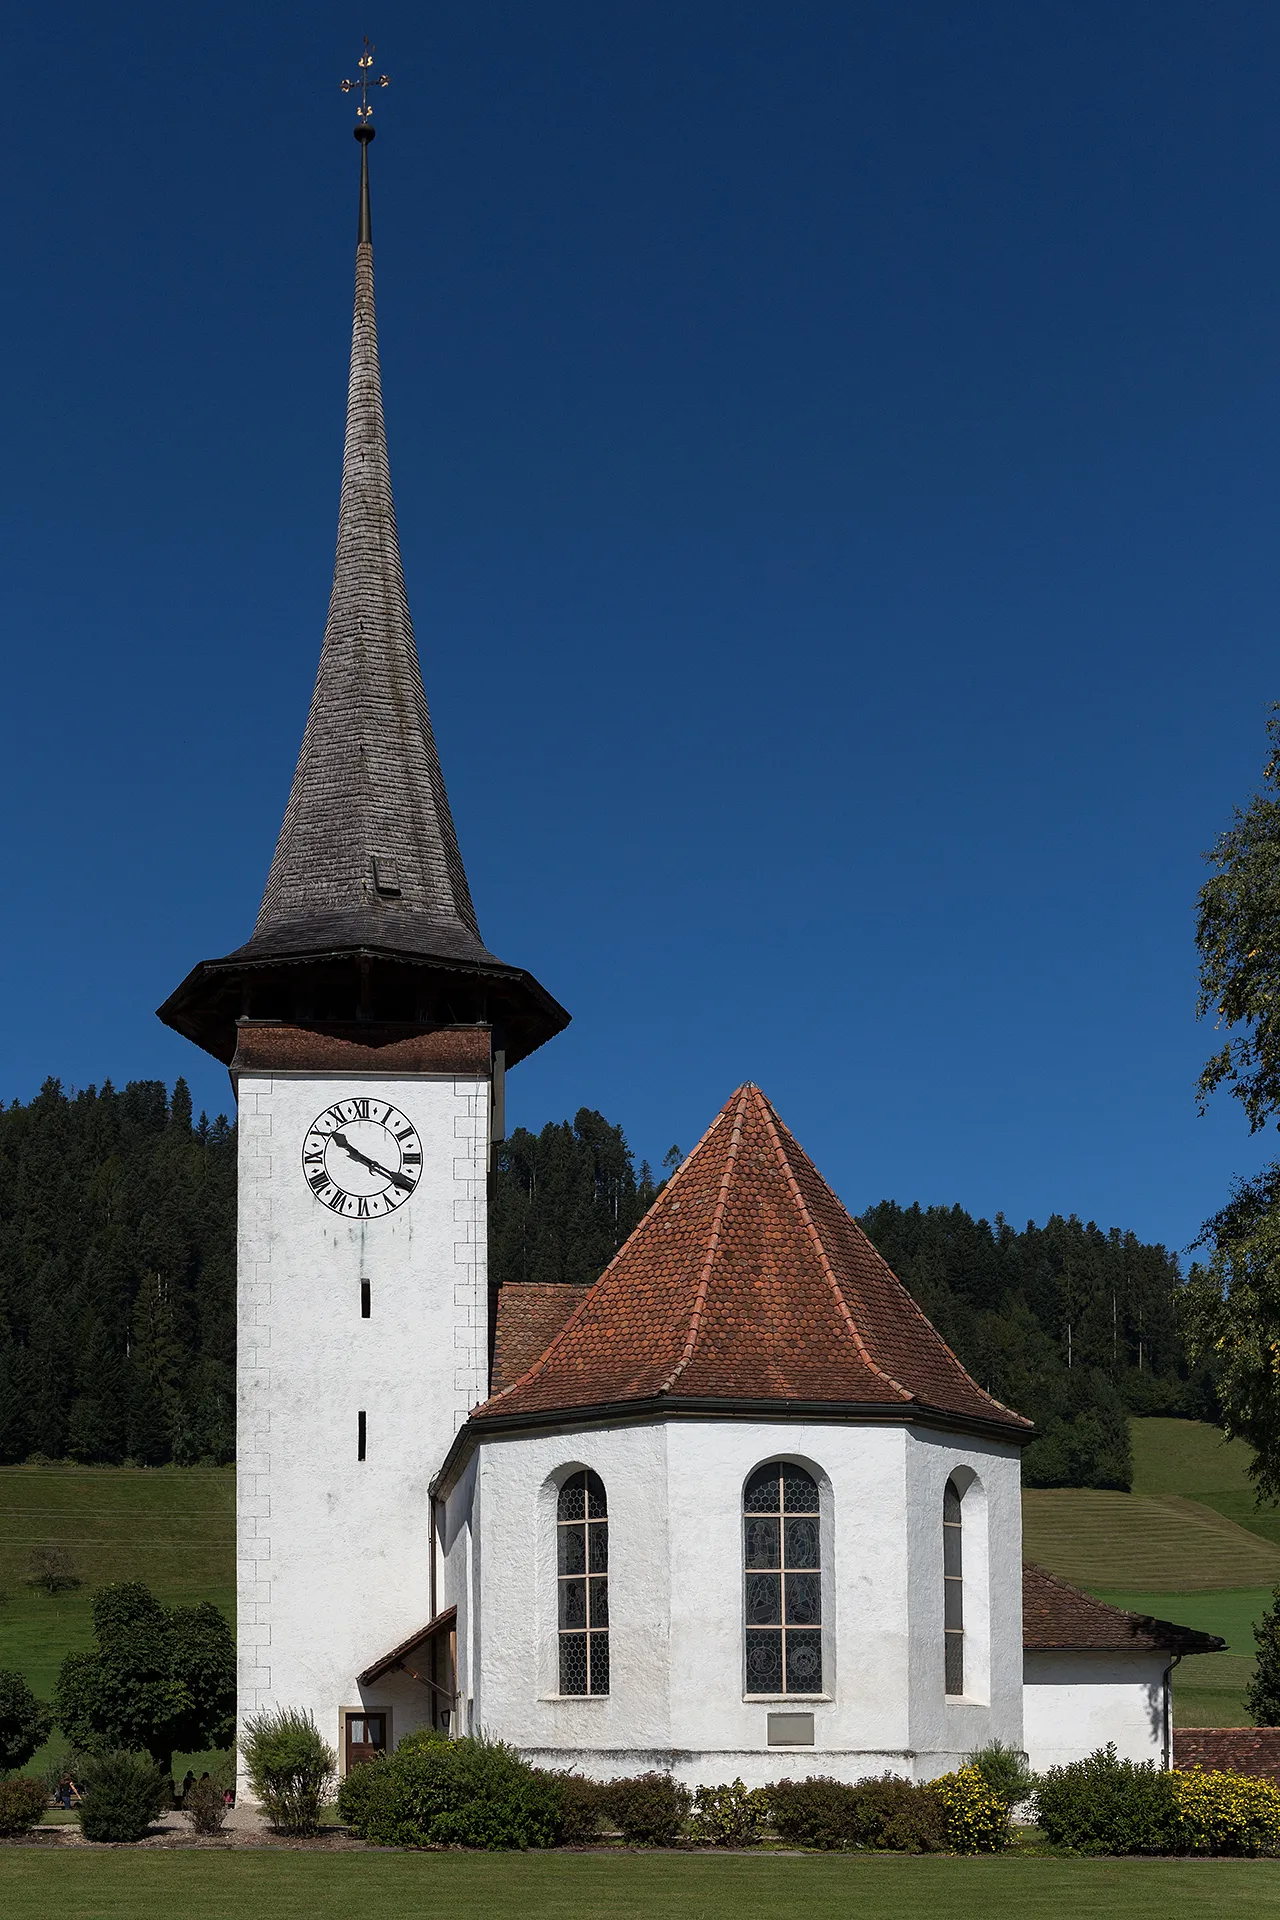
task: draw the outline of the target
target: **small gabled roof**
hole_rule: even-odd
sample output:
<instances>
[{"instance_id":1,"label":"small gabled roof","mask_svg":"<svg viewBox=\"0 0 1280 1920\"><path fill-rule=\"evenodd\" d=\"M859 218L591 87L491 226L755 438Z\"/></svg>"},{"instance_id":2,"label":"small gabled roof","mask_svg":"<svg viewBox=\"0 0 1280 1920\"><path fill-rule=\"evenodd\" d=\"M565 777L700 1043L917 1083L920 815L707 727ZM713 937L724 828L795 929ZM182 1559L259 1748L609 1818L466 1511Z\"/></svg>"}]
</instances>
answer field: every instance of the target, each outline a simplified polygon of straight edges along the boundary
<instances>
[{"instance_id":1,"label":"small gabled roof","mask_svg":"<svg viewBox=\"0 0 1280 1920\"><path fill-rule=\"evenodd\" d=\"M1023 1600L1024 1647L1028 1651L1077 1651L1081 1652L1162 1651L1193 1655L1223 1651L1227 1643L1219 1637L1150 1616L1141 1615L1110 1606L1031 1563L1024 1563Z\"/></svg>"},{"instance_id":2,"label":"small gabled roof","mask_svg":"<svg viewBox=\"0 0 1280 1920\"><path fill-rule=\"evenodd\" d=\"M500 1288L497 1298L490 1391L497 1394L515 1383L542 1354L589 1291L589 1285L568 1283L510 1282Z\"/></svg>"},{"instance_id":3,"label":"small gabled roof","mask_svg":"<svg viewBox=\"0 0 1280 1920\"><path fill-rule=\"evenodd\" d=\"M873 1417L939 1413L1020 1439L1029 1438L1032 1424L988 1395L974 1382L813 1166L758 1087L748 1082L735 1093L615 1258L520 1377L501 1385L471 1417L472 1431L498 1420L648 1402L661 1405L772 1402L808 1410L828 1406Z\"/></svg>"}]
</instances>

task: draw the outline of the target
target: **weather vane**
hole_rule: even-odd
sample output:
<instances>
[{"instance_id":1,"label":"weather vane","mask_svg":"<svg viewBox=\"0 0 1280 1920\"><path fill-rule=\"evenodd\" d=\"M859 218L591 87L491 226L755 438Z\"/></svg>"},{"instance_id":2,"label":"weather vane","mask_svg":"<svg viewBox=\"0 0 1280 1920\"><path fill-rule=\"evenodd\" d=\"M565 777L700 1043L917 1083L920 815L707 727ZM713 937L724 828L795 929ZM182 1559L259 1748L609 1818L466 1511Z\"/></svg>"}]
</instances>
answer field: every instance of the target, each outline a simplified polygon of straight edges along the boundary
<instances>
[{"instance_id":1,"label":"weather vane","mask_svg":"<svg viewBox=\"0 0 1280 1920\"><path fill-rule=\"evenodd\" d=\"M368 37L364 36L364 54L359 60L359 79L344 79L339 86L344 95L359 89L361 96L361 103L357 109L357 121L360 126L371 122L373 109L367 97L371 87L388 87L389 77L386 73L376 77L372 76L373 58L376 48L370 44Z\"/></svg>"}]
</instances>

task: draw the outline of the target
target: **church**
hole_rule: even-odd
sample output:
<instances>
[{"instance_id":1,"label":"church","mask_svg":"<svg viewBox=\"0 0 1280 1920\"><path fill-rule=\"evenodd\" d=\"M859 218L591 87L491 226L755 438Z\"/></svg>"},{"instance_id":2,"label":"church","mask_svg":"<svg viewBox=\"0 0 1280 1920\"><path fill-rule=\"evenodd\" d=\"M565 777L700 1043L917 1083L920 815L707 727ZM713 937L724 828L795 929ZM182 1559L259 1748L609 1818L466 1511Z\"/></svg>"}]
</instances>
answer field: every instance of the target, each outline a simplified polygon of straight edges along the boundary
<instances>
[{"instance_id":1,"label":"church","mask_svg":"<svg viewBox=\"0 0 1280 1920\"><path fill-rule=\"evenodd\" d=\"M975 1383L868 1241L758 1086L740 1085L593 1286L489 1285L486 1254L487 1179L510 1070L566 1027L570 1016L530 973L485 948L449 808L406 598L390 481L375 318L369 164L374 128L362 108L354 315L334 580L310 714L257 922L243 946L196 966L159 1011L164 1022L229 1066L239 1110L237 1586L239 1719L276 1707L309 1711L347 1769L422 1727L503 1738L536 1762L602 1777L663 1767L691 1784L803 1775L932 1777L994 1738L1050 1765L1114 1739L1121 1752L1170 1764L1172 1663L1222 1645L1203 1634L1117 1611L1022 1563L1019 1460L1032 1426Z\"/></svg>"}]
</instances>

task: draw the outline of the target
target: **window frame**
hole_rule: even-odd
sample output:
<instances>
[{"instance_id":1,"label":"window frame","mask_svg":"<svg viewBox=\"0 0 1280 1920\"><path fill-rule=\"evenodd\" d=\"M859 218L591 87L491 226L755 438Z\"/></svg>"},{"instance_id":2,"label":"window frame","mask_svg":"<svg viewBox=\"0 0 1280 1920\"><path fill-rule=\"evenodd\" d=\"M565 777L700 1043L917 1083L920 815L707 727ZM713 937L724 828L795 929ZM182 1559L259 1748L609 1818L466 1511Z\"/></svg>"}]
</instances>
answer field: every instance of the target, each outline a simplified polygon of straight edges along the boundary
<instances>
[{"instance_id":1,"label":"window frame","mask_svg":"<svg viewBox=\"0 0 1280 1920\"><path fill-rule=\"evenodd\" d=\"M966 1699L966 1658L964 1540L964 1490L953 1473L945 1483L942 1499L943 1625L944 1698L949 1701Z\"/></svg>"},{"instance_id":2,"label":"window frame","mask_svg":"<svg viewBox=\"0 0 1280 1920\"><path fill-rule=\"evenodd\" d=\"M743 1701L818 1701L831 1699L835 1644L827 1613L834 1586L829 1486L825 1474L812 1461L791 1456L775 1456L755 1464L744 1479L739 1500L739 1560L743 1650ZM751 1688L750 1657L752 1635L777 1632L781 1637L781 1687L757 1691ZM819 1669L817 1686L788 1688L788 1636L793 1633L816 1634ZM776 1573L779 1580L779 1611L782 1617L777 1623L751 1622L748 1617L748 1581L753 1573ZM817 1620L787 1622L787 1575L816 1575L818 1593ZM754 1518L778 1520L777 1567L749 1565L748 1525ZM817 1564L788 1566L787 1520L813 1519L817 1527ZM775 1471L780 1485L776 1511L748 1510L747 1501L752 1486L765 1471ZM787 1507L785 1485L787 1470L804 1477L814 1488L814 1505L803 1509Z\"/></svg>"},{"instance_id":3,"label":"window frame","mask_svg":"<svg viewBox=\"0 0 1280 1920\"><path fill-rule=\"evenodd\" d=\"M578 1466L567 1472L556 1487L554 1514L555 1540L555 1697L578 1700L608 1698L611 1692L609 1590L609 1520L607 1494L602 1476L593 1468ZM583 1642L585 1685L580 1689L565 1688L565 1657L570 1641ZM582 1626L564 1624L572 1603L566 1599L570 1588L582 1584ZM582 1493L581 1515L565 1511L567 1495ZM572 1533L582 1528L581 1555L570 1542ZM596 1624L597 1608L603 1610L602 1624Z\"/></svg>"}]
</instances>

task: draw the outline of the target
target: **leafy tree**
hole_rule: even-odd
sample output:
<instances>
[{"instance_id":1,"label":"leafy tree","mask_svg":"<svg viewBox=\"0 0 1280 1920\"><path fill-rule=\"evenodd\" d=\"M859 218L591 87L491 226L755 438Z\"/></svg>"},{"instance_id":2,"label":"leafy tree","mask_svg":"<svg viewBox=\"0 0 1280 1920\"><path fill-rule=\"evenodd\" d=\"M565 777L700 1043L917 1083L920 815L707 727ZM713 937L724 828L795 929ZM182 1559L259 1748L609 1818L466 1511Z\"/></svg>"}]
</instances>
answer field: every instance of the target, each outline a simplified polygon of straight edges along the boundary
<instances>
[{"instance_id":1,"label":"leafy tree","mask_svg":"<svg viewBox=\"0 0 1280 1920\"><path fill-rule=\"evenodd\" d=\"M1246 1707L1256 1725L1271 1727L1280 1726L1280 1586L1273 1591L1273 1604L1255 1625L1254 1636L1257 1647L1256 1669L1246 1695Z\"/></svg>"},{"instance_id":2,"label":"leafy tree","mask_svg":"<svg viewBox=\"0 0 1280 1920\"><path fill-rule=\"evenodd\" d=\"M21 1674L11 1670L0 1670L0 1776L25 1766L49 1736L53 1725L52 1710L37 1700Z\"/></svg>"},{"instance_id":3,"label":"leafy tree","mask_svg":"<svg viewBox=\"0 0 1280 1920\"><path fill-rule=\"evenodd\" d=\"M90 1652L66 1656L57 1684L56 1713L62 1730L80 1751L102 1755L118 1750L149 1753L164 1772L170 1772L173 1752L226 1746L233 1736L235 1703L235 1651L230 1627L219 1609L207 1602L191 1607L164 1607L141 1582L106 1585L94 1595L92 1610L96 1645Z\"/></svg>"},{"instance_id":4,"label":"leafy tree","mask_svg":"<svg viewBox=\"0 0 1280 1920\"><path fill-rule=\"evenodd\" d=\"M1270 748L1261 787L1206 856L1215 871L1200 890L1196 936L1200 959L1198 1015L1213 1013L1228 1037L1206 1063L1197 1085L1202 1113L1209 1094L1224 1087L1241 1103L1255 1132L1280 1116L1280 704L1275 705L1268 721ZM1280 1172L1275 1161L1251 1181L1237 1181L1228 1204L1206 1224L1201 1242L1211 1249L1208 1264L1193 1268L1187 1292L1185 1326L1190 1353L1214 1367L1226 1430L1255 1448L1253 1474L1261 1496L1280 1497Z\"/></svg>"}]
</instances>

